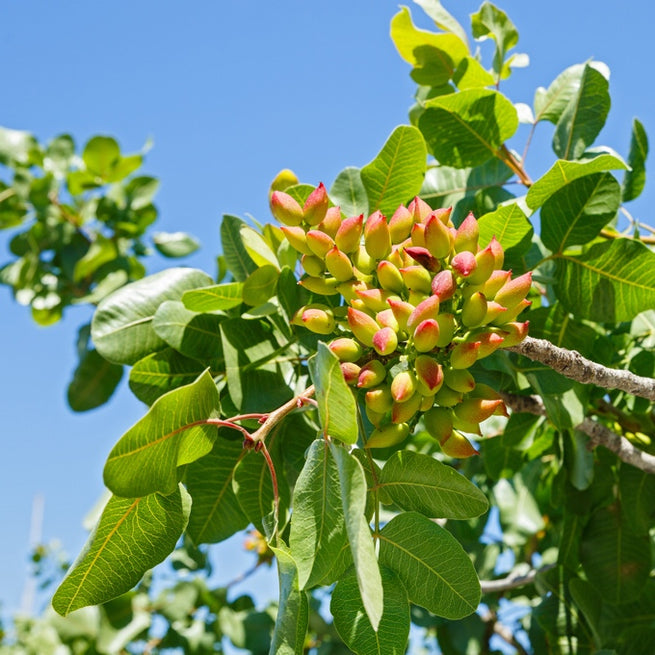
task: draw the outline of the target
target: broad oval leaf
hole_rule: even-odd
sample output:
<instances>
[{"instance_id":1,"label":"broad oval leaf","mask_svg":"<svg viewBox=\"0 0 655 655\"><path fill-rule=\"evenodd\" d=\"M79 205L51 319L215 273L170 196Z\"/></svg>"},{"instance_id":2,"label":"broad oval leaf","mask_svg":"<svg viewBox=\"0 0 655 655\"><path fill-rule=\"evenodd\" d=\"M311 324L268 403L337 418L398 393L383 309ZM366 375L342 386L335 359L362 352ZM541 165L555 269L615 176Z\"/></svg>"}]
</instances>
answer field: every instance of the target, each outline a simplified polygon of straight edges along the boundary
<instances>
[{"instance_id":1,"label":"broad oval leaf","mask_svg":"<svg viewBox=\"0 0 655 655\"><path fill-rule=\"evenodd\" d=\"M183 232L168 233L166 232L158 232L153 234L153 243L158 252L166 257L173 258L178 258L188 256L200 248L200 244L194 237L187 233Z\"/></svg>"},{"instance_id":2,"label":"broad oval leaf","mask_svg":"<svg viewBox=\"0 0 655 655\"><path fill-rule=\"evenodd\" d=\"M216 436L217 427L206 420L216 418L219 412L219 398L216 386L210 374L206 371L193 383L169 392L156 401L145 416L126 432L111 451L104 468L104 480L107 487L117 495L127 497L137 497L155 492L172 493L177 485L177 467L194 461L210 451Z\"/></svg>"},{"instance_id":3,"label":"broad oval leaf","mask_svg":"<svg viewBox=\"0 0 655 655\"><path fill-rule=\"evenodd\" d=\"M96 350L92 349L85 353L74 373L73 378L68 386L67 395L68 402L72 410L79 412L87 411L100 406L108 401L121 380L123 373L123 367L109 362L100 356Z\"/></svg>"},{"instance_id":4,"label":"broad oval leaf","mask_svg":"<svg viewBox=\"0 0 655 655\"><path fill-rule=\"evenodd\" d=\"M212 281L210 277L200 270L183 268L171 268L126 285L102 301L99 305L93 317L91 332L93 341L98 351L105 359L117 363L132 364L153 352L162 349L166 344L155 332L152 326L152 320L159 306L166 300L179 300L186 290L208 286Z\"/></svg>"},{"instance_id":5,"label":"broad oval leaf","mask_svg":"<svg viewBox=\"0 0 655 655\"><path fill-rule=\"evenodd\" d=\"M460 619L476 611L481 597L480 584L471 560L456 539L447 531L420 514L413 512L405 512L394 517L382 530L379 536L380 544L379 563L389 568L399 577L407 592L410 601L439 616L450 619Z\"/></svg>"},{"instance_id":6,"label":"broad oval leaf","mask_svg":"<svg viewBox=\"0 0 655 655\"><path fill-rule=\"evenodd\" d=\"M648 139L644 126L636 117L633 121L633 126L628 161L631 170L626 171L623 183L623 202L627 202L633 200L639 196L643 190L646 180L645 163L648 152Z\"/></svg>"},{"instance_id":7,"label":"broad oval leaf","mask_svg":"<svg viewBox=\"0 0 655 655\"><path fill-rule=\"evenodd\" d=\"M516 254L521 254L529 249L534 231L530 222L517 202L499 207L493 212L488 213L479 218L478 222L479 228L479 242L482 247L488 245L494 235L506 251L515 247Z\"/></svg>"},{"instance_id":8,"label":"broad oval leaf","mask_svg":"<svg viewBox=\"0 0 655 655\"><path fill-rule=\"evenodd\" d=\"M82 156L85 166L90 173L102 178L108 178L120 160L120 149L116 140L111 137L99 136L95 136L86 143Z\"/></svg>"},{"instance_id":9,"label":"broad oval leaf","mask_svg":"<svg viewBox=\"0 0 655 655\"><path fill-rule=\"evenodd\" d=\"M443 7L440 0L414 0L435 23L438 27L444 31L456 34L468 48L468 40L466 32L459 22L447 11Z\"/></svg>"},{"instance_id":10,"label":"broad oval leaf","mask_svg":"<svg viewBox=\"0 0 655 655\"><path fill-rule=\"evenodd\" d=\"M592 174L576 179L558 190L541 207L541 238L545 246L554 252L559 253L571 246L585 244L594 239L603 227L615 217L621 203L621 192L619 184L609 172Z\"/></svg>"},{"instance_id":11,"label":"broad oval leaf","mask_svg":"<svg viewBox=\"0 0 655 655\"><path fill-rule=\"evenodd\" d=\"M342 212L347 216L357 216L360 214L368 215L368 197L366 193L366 189L362 181L360 169L355 167L347 167L338 174L330 189L329 195L333 203L339 206Z\"/></svg>"},{"instance_id":12,"label":"broad oval leaf","mask_svg":"<svg viewBox=\"0 0 655 655\"><path fill-rule=\"evenodd\" d=\"M642 311L655 308L655 254L640 242L629 239L619 238L594 245L581 254L565 254L557 256L555 275L556 279L555 294L565 308L577 317L602 322L616 322L629 321Z\"/></svg>"},{"instance_id":13,"label":"broad oval leaf","mask_svg":"<svg viewBox=\"0 0 655 655\"><path fill-rule=\"evenodd\" d=\"M233 215L225 214L223 218L220 229L223 252L229 270L236 282L243 282L257 267L246 250L241 237L241 228L248 225L241 219Z\"/></svg>"},{"instance_id":14,"label":"broad oval leaf","mask_svg":"<svg viewBox=\"0 0 655 655\"><path fill-rule=\"evenodd\" d=\"M426 167L427 152L424 140L418 129L412 126L398 126L392 133L375 159L361 169L361 178L367 193L370 213L378 210L389 216L402 204L420 192Z\"/></svg>"},{"instance_id":15,"label":"broad oval leaf","mask_svg":"<svg viewBox=\"0 0 655 655\"><path fill-rule=\"evenodd\" d=\"M243 287L243 282L231 282L188 291L184 292L182 299L184 306L191 311L200 312L206 312L230 309L239 305L242 303Z\"/></svg>"},{"instance_id":16,"label":"broad oval leaf","mask_svg":"<svg viewBox=\"0 0 655 655\"><path fill-rule=\"evenodd\" d=\"M471 482L452 468L427 455L404 450L397 452L387 461L380 476L379 485L400 509L418 512L430 518L468 519L479 516L488 510L489 504L484 494Z\"/></svg>"},{"instance_id":17,"label":"broad oval leaf","mask_svg":"<svg viewBox=\"0 0 655 655\"><path fill-rule=\"evenodd\" d=\"M498 91L482 89L467 89L455 94L440 96L424 103L426 108L419 120L419 127L424 136L430 150L441 164L458 168L477 166L495 156L501 145L515 133L518 126L518 117L516 109L510 101Z\"/></svg>"},{"instance_id":18,"label":"broad oval leaf","mask_svg":"<svg viewBox=\"0 0 655 655\"><path fill-rule=\"evenodd\" d=\"M64 616L81 607L103 603L130 590L141 578L145 572L165 559L173 550L187 523L190 507L190 499L183 487L179 484L172 494L165 496L155 493L139 498L122 498L114 496L108 502L80 557L75 562L53 597L52 603L55 610Z\"/></svg>"},{"instance_id":19,"label":"broad oval leaf","mask_svg":"<svg viewBox=\"0 0 655 655\"><path fill-rule=\"evenodd\" d=\"M260 267L270 265L279 269L279 263L275 254L262 235L249 226L244 224L240 228L240 235L243 245L251 259Z\"/></svg>"},{"instance_id":20,"label":"broad oval leaf","mask_svg":"<svg viewBox=\"0 0 655 655\"><path fill-rule=\"evenodd\" d=\"M251 273L245 281L243 285L243 300L247 305L256 306L263 304L275 294L277 283L279 276L279 270L276 266L270 265L263 265Z\"/></svg>"},{"instance_id":21,"label":"broad oval leaf","mask_svg":"<svg viewBox=\"0 0 655 655\"><path fill-rule=\"evenodd\" d=\"M366 614L359 591L356 576L351 574L339 580L332 594L330 605L330 611L334 619L335 628L348 647L357 655L404 655L406 649L410 626L410 608L406 591L397 576L389 568L382 568L381 572L384 604L384 609L378 628L374 629Z\"/></svg>"},{"instance_id":22,"label":"broad oval leaf","mask_svg":"<svg viewBox=\"0 0 655 655\"><path fill-rule=\"evenodd\" d=\"M337 357L323 342L319 342L317 352L308 362L310 372L315 389L321 423L325 434L350 444L356 443L358 436L357 410L355 399L351 390L346 383Z\"/></svg>"}]
</instances>

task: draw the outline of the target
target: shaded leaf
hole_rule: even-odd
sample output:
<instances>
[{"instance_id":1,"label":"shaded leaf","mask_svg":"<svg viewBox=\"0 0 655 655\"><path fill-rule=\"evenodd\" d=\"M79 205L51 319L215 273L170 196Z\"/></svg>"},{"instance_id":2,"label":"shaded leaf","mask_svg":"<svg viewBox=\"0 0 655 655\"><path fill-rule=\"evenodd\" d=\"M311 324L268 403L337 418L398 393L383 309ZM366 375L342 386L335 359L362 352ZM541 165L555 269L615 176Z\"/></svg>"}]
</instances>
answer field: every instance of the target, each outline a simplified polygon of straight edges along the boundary
<instances>
[{"instance_id":1,"label":"shaded leaf","mask_svg":"<svg viewBox=\"0 0 655 655\"><path fill-rule=\"evenodd\" d=\"M276 266L268 265L263 265L250 274L243 284L243 301L247 304L253 306L257 306L264 303L275 294L277 283L279 276L279 270Z\"/></svg>"},{"instance_id":2,"label":"shaded leaf","mask_svg":"<svg viewBox=\"0 0 655 655\"><path fill-rule=\"evenodd\" d=\"M627 529L638 535L648 534L649 529L655 522L655 504L653 500L655 496L655 477L652 475L626 464L622 464L619 473L619 487L621 506Z\"/></svg>"},{"instance_id":3,"label":"shaded leaf","mask_svg":"<svg viewBox=\"0 0 655 655\"><path fill-rule=\"evenodd\" d=\"M628 163L631 170L626 171L623 183L623 188L622 199L624 203L633 200L639 196L643 190L646 180L645 162L648 154L648 141L645 129L640 121L636 117L633 121L632 133L628 158Z\"/></svg>"},{"instance_id":4,"label":"shaded leaf","mask_svg":"<svg viewBox=\"0 0 655 655\"><path fill-rule=\"evenodd\" d=\"M247 224L238 217L225 214L220 229L223 255L227 263L229 270L236 282L243 282L257 267L247 252L244 246L241 235L241 228Z\"/></svg>"},{"instance_id":5,"label":"shaded leaf","mask_svg":"<svg viewBox=\"0 0 655 655\"><path fill-rule=\"evenodd\" d=\"M366 193L366 189L362 181L360 169L355 167L347 167L339 173L330 189L329 196L334 204L340 206L341 211L347 216L357 216L360 214L368 215L368 197Z\"/></svg>"},{"instance_id":6,"label":"shaded leaf","mask_svg":"<svg viewBox=\"0 0 655 655\"><path fill-rule=\"evenodd\" d=\"M68 403L73 410L79 412L87 411L100 406L108 401L121 380L123 373L123 367L109 362L100 356L94 348L84 354L80 361L67 390Z\"/></svg>"},{"instance_id":7,"label":"shaded leaf","mask_svg":"<svg viewBox=\"0 0 655 655\"><path fill-rule=\"evenodd\" d=\"M170 258L177 258L187 256L199 249L200 244L194 237L187 233L183 232L168 233L166 232L158 232L153 234L153 243L158 252L163 255Z\"/></svg>"}]
</instances>

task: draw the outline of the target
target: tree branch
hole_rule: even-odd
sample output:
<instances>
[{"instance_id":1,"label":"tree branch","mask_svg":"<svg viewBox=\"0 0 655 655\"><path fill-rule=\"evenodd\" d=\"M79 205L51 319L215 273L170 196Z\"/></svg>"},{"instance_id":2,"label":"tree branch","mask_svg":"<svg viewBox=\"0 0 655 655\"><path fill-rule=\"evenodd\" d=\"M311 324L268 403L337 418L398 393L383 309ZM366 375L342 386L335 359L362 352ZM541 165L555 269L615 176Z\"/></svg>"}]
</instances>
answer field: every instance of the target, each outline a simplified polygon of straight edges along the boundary
<instances>
[{"instance_id":1,"label":"tree branch","mask_svg":"<svg viewBox=\"0 0 655 655\"><path fill-rule=\"evenodd\" d=\"M609 389L616 389L655 401L655 379L638 376L629 371L608 368L585 358L580 353L555 346L546 340L533 338L528 336L519 344L506 349L525 356L532 360L542 363L569 378L583 383L590 384Z\"/></svg>"},{"instance_id":2,"label":"tree branch","mask_svg":"<svg viewBox=\"0 0 655 655\"><path fill-rule=\"evenodd\" d=\"M310 386L299 395L293 398L283 405L271 412L260 427L253 433L249 437L251 441L255 442L264 441L272 429L287 415L295 409L303 405L314 393L314 386Z\"/></svg>"},{"instance_id":3,"label":"tree branch","mask_svg":"<svg viewBox=\"0 0 655 655\"><path fill-rule=\"evenodd\" d=\"M530 569L526 574L518 573L514 573L504 578L493 580L481 580L480 583L483 594L503 592L512 589L532 584L539 573L546 572L556 566L553 564L536 569Z\"/></svg>"},{"instance_id":4,"label":"tree branch","mask_svg":"<svg viewBox=\"0 0 655 655\"><path fill-rule=\"evenodd\" d=\"M614 432L605 426L586 417L583 422L574 428L586 434L590 437L588 445L590 449L600 445L614 452L622 461L650 474L655 474L655 456L649 454L636 447L624 437ZM540 416L547 416L546 409L539 397L511 394L499 392L507 406L517 413L528 413Z\"/></svg>"},{"instance_id":5,"label":"tree branch","mask_svg":"<svg viewBox=\"0 0 655 655\"><path fill-rule=\"evenodd\" d=\"M515 649L519 655L529 655L528 651L517 641L512 632L508 627L497 620L496 613L490 610L485 610L479 613L481 620L491 626L493 632L504 640L504 641Z\"/></svg>"}]
</instances>

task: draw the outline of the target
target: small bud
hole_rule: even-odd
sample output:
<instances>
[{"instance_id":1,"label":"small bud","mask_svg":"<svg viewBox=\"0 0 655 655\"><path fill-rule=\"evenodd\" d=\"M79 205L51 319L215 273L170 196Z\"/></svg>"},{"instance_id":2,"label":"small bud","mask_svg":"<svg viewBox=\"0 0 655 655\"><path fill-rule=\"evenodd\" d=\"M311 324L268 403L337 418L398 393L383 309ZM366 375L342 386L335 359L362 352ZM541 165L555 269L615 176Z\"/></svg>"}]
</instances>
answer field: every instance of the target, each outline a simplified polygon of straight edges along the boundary
<instances>
[{"instance_id":1,"label":"small bud","mask_svg":"<svg viewBox=\"0 0 655 655\"><path fill-rule=\"evenodd\" d=\"M388 257L386 261L388 261L399 269L405 266L411 265L412 261L410 257L404 253L403 246L402 244L397 246L392 247L392 250ZM412 243L408 241L405 241L404 244L409 245Z\"/></svg>"},{"instance_id":2,"label":"small bud","mask_svg":"<svg viewBox=\"0 0 655 655\"><path fill-rule=\"evenodd\" d=\"M361 215L344 219L341 223L334 238L337 246L343 252L350 253L355 251L359 248L363 226L363 213Z\"/></svg>"},{"instance_id":3,"label":"small bud","mask_svg":"<svg viewBox=\"0 0 655 655\"><path fill-rule=\"evenodd\" d=\"M361 368L357 383L357 387L367 389L380 385L385 380L387 372L385 367L380 360L375 359L370 361Z\"/></svg>"},{"instance_id":4,"label":"small bud","mask_svg":"<svg viewBox=\"0 0 655 655\"><path fill-rule=\"evenodd\" d=\"M405 252L416 262L432 273L440 270L441 266L440 262L433 256L427 248L413 246L411 247L405 248Z\"/></svg>"},{"instance_id":5,"label":"small bud","mask_svg":"<svg viewBox=\"0 0 655 655\"><path fill-rule=\"evenodd\" d=\"M396 266L387 260L381 260L377 267L377 274L378 280L382 288L397 293L401 293L405 290L403 279L400 272Z\"/></svg>"},{"instance_id":6,"label":"small bud","mask_svg":"<svg viewBox=\"0 0 655 655\"><path fill-rule=\"evenodd\" d=\"M332 333L334 331L335 325L334 317L331 311L326 311L322 309L314 308L303 310L302 317L302 323L306 328L315 333L324 335Z\"/></svg>"},{"instance_id":7,"label":"small bud","mask_svg":"<svg viewBox=\"0 0 655 655\"><path fill-rule=\"evenodd\" d=\"M415 349L419 352L430 352L435 348L439 339L439 326L436 320L432 319L426 319L418 324L413 334L413 340Z\"/></svg>"},{"instance_id":8,"label":"small bud","mask_svg":"<svg viewBox=\"0 0 655 655\"><path fill-rule=\"evenodd\" d=\"M453 244L451 234L449 230L439 218L439 217L432 213L427 220L425 228L425 246L433 256L442 259L448 256L452 249Z\"/></svg>"},{"instance_id":9,"label":"small bud","mask_svg":"<svg viewBox=\"0 0 655 655\"><path fill-rule=\"evenodd\" d=\"M391 251L391 239L388 225L385 216L376 210L368 219L364 227L364 241L366 249L370 256L376 260L380 260L386 257Z\"/></svg>"},{"instance_id":10,"label":"small bud","mask_svg":"<svg viewBox=\"0 0 655 655\"><path fill-rule=\"evenodd\" d=\"M450 263L452 268L457 275L466 278L476 270L477 264L475 257L471 252L464 250L454 256Z\"/></svg>"},{"instance_id":11,"label":"small bud","mask_svg":"<svg viewBox=\"0 0 655 655\"><path fill-rule=\"evenodd\" d=\"M475 380L469 371L465 369L457 369L449 368L444 371L444 383L450 388L461 393L468 393L475 388Z\"/></svg>"},{"instance_id":12,"label":"small bud","mask_svg":"<svg viewBox=\"0 0 655 655\"><path fill-rule=\"evenodd\" d=\"M325 264L331 275L341 282L349 281L353 276L353 267L351 262L347 255L339 250L335 245L325 256Z\"/></svg>"},{"instance_id":13,"label":"small bud","mask_svg":"<svg viewBox=\"0 0 655 655\"><path fill-rule=\"evenodd\" d=\"M440 334L437 343L437 347L444 348L450 344L454 336L458 326L455 318L452 313L442 313L437 316L436 320L439 325Z\"/></svg>"},{"instance_id":14,"label":"small bud","mask_svg":"<svg viewBox=\"0 0 655 655\"><path fill-rule=\"evenodd\" d=\"M424 424L427 431L430 435L440 443L449 437L453 429L453 415L451 410L444 407L434 407L425 413L423 417Z\"/></svg>"},{"instance_id":15,"label":"small bud","mask_svg":"<svg viewBox=\"0 0 655 655\"><path fill-rule=\"evenodd\" d=\"M382 327L373 337L373 347L379 355L384 356L389 355L395 351L398 345L398 339L395 331L388 327Z\"/></svg>"},{"instance_id":16,"label":"small bud","mask_svg":"<svg viewBox=\"0 0 655 655\"><path fill-rule=\"evenodd\" d=\"M336 206L328 209L324 218L318 226L319 230L327 234L334 239L335 238L339 228L342 223L341 212L340 207Z\"/></svg>"},{"instance_id":17,"label":"small bud","mask_svg":"<svg viewBox=\"0 0 655 655\"><path fill-rule=\"evenodd\" d=\"M487 301L484 295L480 292L476 292L464 300L462 310L461 318L463 325L469 328L476 327L482 324L486 316L487 310Z\"/></svg>"},{"instance_id":18,"label":"small bud","mask_svg":"<svg viewBox=\"0 0 655 655\"><path fill-rule=\"evenodd\" d=\"M494 269L502 269L504 261L504 251L501 245L494 236L491 241L489 245L493 254L495 258Z\"/></svg>"},{"instance_id":19,"label":"small bud","mask_svg":"<svg viewBox=\"0 0 655 655\"><path fill-rule=\"evenodd\" d=\"M372 273L376 268L377 264L377 260L371 256L363 245L360 245L352 254L352 260L357 269L363 273L368 274Z\"/></svg>"},{"instance_id":20,"label":"small bud","mask_svg":"<svg viewBox=\"0 0 655 655\"><path fill-rule=\"evenodd\" d=\"M275 191L271 194L270 203L271 211L276 219L281 223L288 226L299 226L303 218L303 210L295 199L288 194L282 191Z\"/></svg>"},{"instance_id":21,"label":"small bud","mask_svg":"<svg viewBox=\"0 0 655 655\"><path fill-rule=\"evenodd\" d=\"M348 310L347 320L350 328L356 338L367 347L373 347L373 338L376 333L380 329L376 321L370 316L362 311L350 307Z\"/></svg>"},{"instance_id":22,"label":"small bud","mask_svg":"<svg viewBox=\"0 0 655 655\"><path fill-rule=\"evenodd\" d=\"M522 299L514 308L508 309L506 313L501 317L499 317L491 322L495 325L502 325L508 322L514 322L520 313L521 313L533 303L526 299Z\"/></svg>"},{"instance_id":23,"label":"small bud","mask_svg":"<svg viewBox=\"0 0 655 655\"><path fill-rule=\"evenodd\" d=\"M374 312L378 312L383 311L388 308L387 299L397 296L391 292L375 288L364 290L357 290L356 293L359 298L363 301L367 308Z\"/></svg>"},{"instance_id":24,"label":"small bud","mask_svg":"<svg viewBox=\"0 0 655 655\"><path fill-rule=\"evenodd\" d=\"M480 341L481 345L478 351L478 360L487 357L500 347L504 346L504 337L500 334L493 332L484 332L475 336L476 340Z\"/></svg>"},{"instance_id":25,"label":"small bud","mask_svg":"<svg viewBox=\"0 0 655 655\"><path fill-rule=\"evenodd\" d=\"M340 365L344 378L346 382L349 386L355 386L358 380L360 372L360 367L356 364L352 362L342 362Z\"/></svg>"},{"instance_id":26,"label":"small bud","mask_svg":"<svg viewBox=\"0 0 655 655\"><path fill-rule=\"evenodd\" d=\"M407 423L418 411L422 400L422 396L416 392L410 399L404 402L394 402L391 412L391 417L392 423L397 424Z\"/></svg>"},{"instance_id":27,"label":"small bud","mask_svg":"<svg viewBox=\"0 0 655 655\"><path fill-rule=\"evenodd\" d=\"M389 230L392 244L398 244L408 238L414 221L412 213L405 206L400 205L391 218L389 222Z\"/></svg>"},{"instance_id":28,"label":"small bud","mask_svg":"<svg viewBox=\"0 0 655 655\"><path fill-rule=\"evenodd\" d=\"M420 197L416 196L410 203L408 206L408 210L412 213L413 217L415 223L419 223L423 222L426 218L432 211L431 207L424 201Z\"/></svg>"},{"instance_id":29,"label":"small bud","mask_svg":"<svg viewBox=\"0 0 655 655\"><path fill-rule=\"evenodd\" d=\"M504 403L501 399L494 400L490 400L479 398L467 398L454 408L454 414L464 421L479 423L489 418L500 408L502 412L507 413Z\"/></svg>"},{"instance_id":30,"label":"small bud","mask_svg":"<svg viewBox=\"0 0 655 655\"><path fill-rule=\"evenodd\" d=\"M412 226L410 237L410 242L412 246L417 247L426 247L425 234L425 225L421 223L417 223Z\"/></svg>"},{"instance_id":31,"label":"small bud","mask_svg":"<svg viewBox=\"0 0 655 655\"><path fill-rule=\"evenodd\" d=\"M325 269L324 260L312 254L308 255L303 255L301 258L301 266L307 274L313 277L321 277Z\"/></svg>"},{"instance_id":32,"label":"small bud","mask_svg":"<svg viewBox=\"0 0 655 655\"><path fill-rule=\"evenodd\" d=\"M414 305L394 297L390 297L387 301L398 323L400 330L406 330L408 318L415 309Z\"/></svg>"},{"instance_id":33,"label":"small bud","mask_svg":"<svg viewBox=\"0 0 655 655\"><path fill-rule=\"evenodd\" d=\"M435 402L442 407L453 407L462 401L463 397L462 393L454 390L443 384L435 396Z\"/></svg>"},{"instance_id":34,"label":"small bud","mask_svg":"<svg viewBox=\"0 0 655 655\"><path fill-rule=\"evenodd\" d=\"M420 391L427 391L424 395L433 395L438 392L442 385L444 380L444 376L442 366L436 362L433 358L427 355L419 355L415 361L415 366L417 381L426 388Z\"/></svg>"},{"instance_id":35,"label":"small bud","mask_svg":"<svg viewBox=\"0 0 655 655\"><path fill-rule=\"evenodd\" d=\"M334 240L328 235L318 230L309 230L306 234L307 244L314 255L322 259L324 259L326 255L335 245Z\"/></svg>"},{"instance_id":36,"label":"small bud","mask_svg":"<svg viewBox=\"0 0 655 655\"><path fill-rule=\"evenodd\" d=\"M312 255L313 254L308 245L306 239L306 235L304 229L298 226L294 227L284 226L284 225L280 228L291 245L296 251L302 254Z\"/></svg>"},{"instance_id":37,"label":"small bud","mask_svg":"<svg viewBox=\"0 0 655 655\"><path fill-rule=\"evenodd\" d=\"M318 187L311 192L304 204L303 209L303 216L305 223L311 226L315 226L322 222L326 215L329 203L329 199L324 184L321 182Z\"/></svg>"},{"instance_id":38,"label":"small bud","mask_svg":"<svg viewBox=\"0 0 655 655\"><path fill-rule=\"evenodd\" d=\"M475 254L476 264L475 270L467 277L467 282L472 285L480 285L485 283L491 275L494 270L495 260L490 246L486 246L488 247Z\"/></svg>"},{"instance_id":39,"label":"small bud","mask_svg":"<svg viewBox=\"0 0 655 655\"><path fill-rule=\"evenodd\" d=\"M396 374L393 379L391 385L391 397L397 402L405 402L414 395L416 388L416 377L412 372L405 370Z\"/></svg>"},{"instance_id":40,"label":"small bud","mask_svg":"<svg viewBox=\"0 0 655 655\"><path fill-rule=\"evenodd\" d=\"M394 401L389 388L387 385L382 385L369 389L365 394L365 404L373 411L380 413L385 413L391 410Z\"/></svg>"},{"instance_id":41,"label":"small bud","mask_svg":"<svg viewBox=\"0 0 655 655\"><path fill-rule=\"evenodd\" d=\"M528 272L512 280L507 281L503 287L496 293L494 300L510 310L517 306L521 300L525 299L532 285L532 272Z\"/></svg>"},{"instance_id":42,"label":"small bud","mask_svg":"<svg viewBox=\"0 0 655 655\"><path fill-rule=\"evenodd\" d=\"M377 323L382 327L387 327L391 328L395 333L399 332L400 328L399 324L393 312L394 311L389 308L377 313L375 317Z\"/></svg>"},{"instance_id":43,"label":"small bud","mask_svg":"<svg viewBox=\"0 0 655 655\"><path fill-rule=\"evenodd\" d=\"M432 281L431 288L433 294L437 296L442 303L453 297L457 287L454 276L451 270L446 269L436 274Z\"/></svg>"},{"instance_id":44,"label":"small bud","mask_svg":"<svg viewBox=\"0 0 655 655\"><path fill-rule=\"evenodd\" d=\"M360 344L354 339L345 337L341 337L334 340L328 345L329 349L336 355L341 362L355 362L361 358L363 354L363 350Z\"/></svg>"},{"instance_id":45,"label":"small bud","mask_svg":"<svg viewBox=\"0 0 655 655\"><path fill-rule=\"evenodd\" d=\"M479 454L479 453L465 437L456 430L452 430L450 435L443 443L439 442L443 452L450 457L454 458L463 459Z\"/></svg>"},{"instance_id":46,"label":"small bud","mask_svg":"<svg viewBox=\"0 0 655 655\"><path fill-rule=\"evenodd\" d=\"M411 332L416 329L419 323L428 319L436 319L439 313L439 297L432 295L418 305L417 305L408 318L406 325L407 330Z\"/></svg>"},{"instance_id":47,"label":"small bud","mask_svg":"<svg viewBox=\"0 0 655 655\"><path fill-rule=\"evenodd\" d=\"M409 426L404 422L399 424L391 424L380 428L376 428L371 434L365 445L366 448L383 448L393 446L398 444L405 440L409 434Z\"/></svg>"},{"instance_id":48,"label":"small bud","mask_svg":"<svg viewBox=\"0 0 655 655\"><path fill-rule=\"evenodd\" d=\"M457 230L454 242L454 248L456 253L467 251L475 255L478 251L479 228L478 223L472 213L469 213Z\"/></svg>"},{"instance_id":49,"label":"small bud","mask_svg":"<svg viewBox=\"0 0 655 655\"><path fill-rule=\"evenodd\" d=\"M455 346L450 354L450 363L452 368L457 369L466 369L473 365L477 359L478 350L481 344L478 340L474 342L463 342Z\"/></svg>"},{"instance_id":50,"label":"small bud","mask_svg":"<svg viewBox=\"0 0 655 655\"><path fill-rule=\"evenodd\" d=\"M529 321L523 322L511 322L501 325L506 334L503 341L503 347L511 347L523 341L528 334Z\"/></svg>"},{"instance_id":51,"label":"small bud","mask_svg":"<svg viewBox=\"0 0 655 655\"><path fill-rule=\"evenodd\" d=\"M299 283L302 287L313 293L320 295L336 295L340 292L336 288L339 283L335 278L326 278L309 276L301 279Z\"/></svg>"},{"instance_id":52,"label":"small bud","mask_svg":"<svg viewBox=\"0 0 655 655\"><path fill-rule=\"evenodd\" d=\"M431 294L431 286L432 278L429 272L424 267L416 265L399 269L406 287L411 290L419 291L420 293Z\"/></svg>"}]
</instances>

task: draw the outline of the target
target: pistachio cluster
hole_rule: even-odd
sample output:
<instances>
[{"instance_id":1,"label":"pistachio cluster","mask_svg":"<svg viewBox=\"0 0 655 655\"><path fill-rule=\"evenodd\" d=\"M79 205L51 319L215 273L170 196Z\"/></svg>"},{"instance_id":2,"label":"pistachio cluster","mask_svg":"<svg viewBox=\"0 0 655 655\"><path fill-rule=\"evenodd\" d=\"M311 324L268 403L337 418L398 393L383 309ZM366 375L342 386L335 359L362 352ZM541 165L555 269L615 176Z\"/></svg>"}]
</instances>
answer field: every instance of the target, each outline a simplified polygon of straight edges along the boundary
<instances>
[{"instance_id":1,"label":"pistachio cluster","mask_svg":"<svg viewBox=\"0 0 655 655\"><path fill-rule=\"evenodd\" d=\"M476 383L468 368L499 348L517 344L527 335L528 323L516 321L518 316L531 302L525 299L531 286L531 272L513 279L510 270L503 270L504 252L495 236L485 248L480 248L478 222L470 213L457 229L451 221L451 208L433 210L417 196L407 207L400 205L389 220L377 210L365 220L363 215L343 219L339 207L330 207L327 192L321 183L301 206L290 194L276 190L271 197L271 208L290 244L300 253L304 273L300 284L316 295L341 295L346 303L335 306L316 302L299 309L292 321L318 334L337 336L328 345L339 358L346 381L363 393L367 416L375 428L368 441L367 447L384 447L404 441L422 414L426 429L450 456L465 457L477 452L461 432L481 435L479 423L494 414L507 414L500 396L486 385Z\"/></svg>"}]
</instances>

